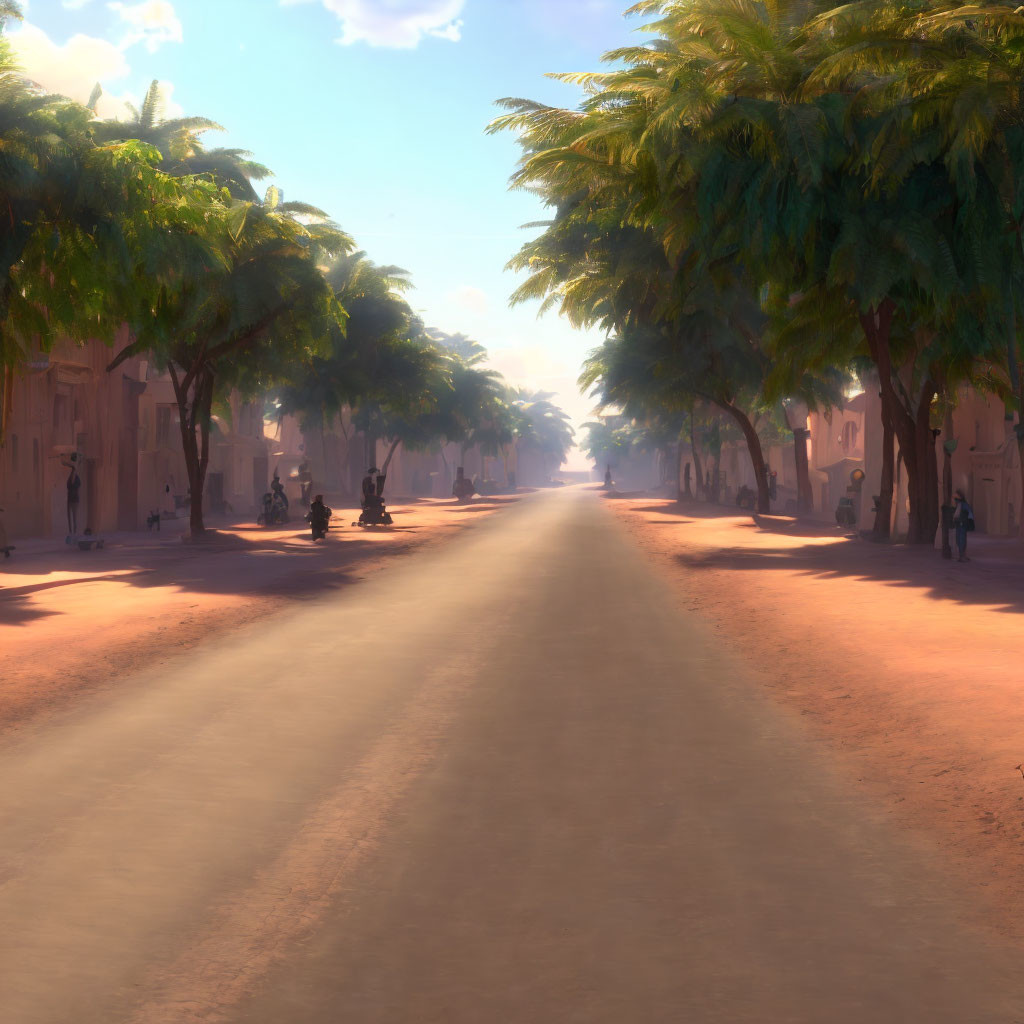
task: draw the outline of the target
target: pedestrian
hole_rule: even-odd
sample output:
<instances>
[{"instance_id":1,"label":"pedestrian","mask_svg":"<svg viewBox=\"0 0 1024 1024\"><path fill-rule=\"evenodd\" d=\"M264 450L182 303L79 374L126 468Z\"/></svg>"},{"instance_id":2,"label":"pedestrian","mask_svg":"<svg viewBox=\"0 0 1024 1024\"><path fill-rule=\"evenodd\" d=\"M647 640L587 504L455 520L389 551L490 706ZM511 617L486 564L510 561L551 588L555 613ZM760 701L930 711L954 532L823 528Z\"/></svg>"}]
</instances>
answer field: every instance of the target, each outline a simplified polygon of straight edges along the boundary
<instances>
[{"instance_id":1,"label":"pedestrian","mask_svg":"<svg viewBox=\"0 0 1024 1024\"><path fill-rule=\"evenodd\" d=\"M279 502L283 509L287 511L289 507L289 501L285 492L284 486L280 479L276 468L271 483L271 491L272 495Z\"/></svg>"},{"instance_id":2,"label":"pedestrian","mask_svg":"<svg viewBox=\"0 0 1024 1024\"><path fill-rule=\"evenodd\" d=\"M323 501L323 496L318 494L311 503L308 517L311 525L312 538L314 541L325 538L328 530L332 511Z\"/></svg>"},{"instance_id":3,"label":"pedestrian","mask_svg":"<svg viewBox=\"0 0 1024 1024\"><path fill-rule=\"evenodd\" d=\"M298 468L298 478L300 485L300 504L304 507L310 507L310 497L313 485L313 477L310 464L308 460L304 459L300 464Z\"/></svg>"},{"instance_id":4,"label":"pedestrian","mask_svg":"<svg viewBox=\"0 0 1024 1024\"><path fill-rule=\"evenodd\" d=\"M955 528L956 542L958 553L958 561L965 562L971 560L966 556L967 538L967 533L975 530L975 522L973 510L966 498L964 491L958 488L954 493L954 505L953 524Z\"/></svg>"},{"instance_id":5,"label":"pedestrian","mask_svg":"<svg viewBox=\"0 0 1024 1024\"><path fill-rule=\"evenodd\" d=\"M68 460L61 460L61 465L69 470L66 485L66 507L68 530L67 542L71 543L72 539L77 536L78 514L80 497L81 479L78 473L78 453L71 453Z\"/></svg>"},{"instance_id":6,"label":"pedestrian","mask_svg":"<svg viewBox=\"0 0 1024 1024\"><path fill-rule=\"evenodd\" d=\"M377 487L374 475L378 473L378 468L374 466L369 468L362 481L361 487L362 495L362 503L364 507L373 502L377 495Z\"/></svg>"}]
</instances>

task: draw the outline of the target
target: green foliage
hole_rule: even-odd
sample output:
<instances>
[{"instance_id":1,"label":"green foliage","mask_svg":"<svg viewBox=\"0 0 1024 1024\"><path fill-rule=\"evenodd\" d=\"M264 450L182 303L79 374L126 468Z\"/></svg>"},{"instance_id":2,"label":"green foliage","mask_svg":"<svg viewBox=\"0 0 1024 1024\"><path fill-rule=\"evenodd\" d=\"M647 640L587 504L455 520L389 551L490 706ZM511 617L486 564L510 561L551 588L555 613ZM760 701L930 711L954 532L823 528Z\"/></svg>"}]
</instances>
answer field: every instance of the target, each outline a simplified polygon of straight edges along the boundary
<instances>
[{"instance_id":1,"label":"green foliage","mask_svg":"<svg viewBox=\"0 0 1024 1024\"><path fill-rule=\"evenodd\" d=\"M727 410L747 438L756 471L759 446L748 425L760 421L763 436L781 399L796 398L818 408L837 403L853 366L869 358L882 380L883 406L906 453L924 447L917 435L928 422L928 402L970 380L997 387L1000 376L1024 408L1018 323L1024 248L1024 15L1010 7L959 6L936 2L908 5L872 0L854 5L758 0L648 0L633 7L653 41L606 54L606 73L554 76L583 87L586 96L576 110L562 110L524 100L501 101L507 112L490 127L517 133L525 154L511 184L538 192L554 210L552 218L510 264L528 276L513 298L558 308L575 326L603 326L609 338L589 359L580 382L636 422L701 403ZM924 464L907 454L913 516L931 500Z\"/></svg>"}]
</instances>

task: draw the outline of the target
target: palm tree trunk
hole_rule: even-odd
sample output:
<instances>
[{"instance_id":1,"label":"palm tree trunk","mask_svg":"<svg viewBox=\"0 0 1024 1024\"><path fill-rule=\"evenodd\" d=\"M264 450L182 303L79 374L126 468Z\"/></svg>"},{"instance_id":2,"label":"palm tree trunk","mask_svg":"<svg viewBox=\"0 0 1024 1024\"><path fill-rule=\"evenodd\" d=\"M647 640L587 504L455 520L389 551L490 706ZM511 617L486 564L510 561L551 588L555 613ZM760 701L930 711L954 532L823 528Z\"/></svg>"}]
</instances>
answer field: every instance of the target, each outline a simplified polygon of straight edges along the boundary
<instances>
[{"instance_id":1,"label":"palm tree trunk","mask_svg":"<svg viewBox=\"0 0 1024 1024\"><path fill-rule=\"evenodd\" d=\"M1024 540L1024 368L1018 359L1015 305L1010 292L1010 337L1008 341L1008 366L1017 406L1017 422L1014 426L1014 430L1018 452L1018 463L1021 487L1019 503L1017 507L1018 529L1018 537Z\"/></svg>"},{"instance_id":2,"label":"palm tree trunk","mask_svg":"<svg viewBox=\"0 0 1024 1024\"><path fill-rule=\"evenodd\" d=\"M383 491L384 478L386 478L390 464L397 449L401 443L402 438L395 438L390 446L388 453L380 469L379 477L381 478L380 494L382 495Z\"/></svg>"},{"instance_id":3,"label":"palm tree trunk","mask_svg":"<svg viewBox=\"0 0 1024 1024\"><path fill-rule=\"evenodd\" d=\"M762 514L770 513L770 500L767 467L759 437L749 417L735 403L722 401L716 403L733 417L743 433L752 462L757 484L758 500L758 512Z\"/></svg>"},{"instance_id":4,"label":"palm tree trunk","mask_svg":"<svg viewBox=\"0 0 1024 1024\"><path fill-rule=\"evenodd\" d=\"M938 502L938 480L934 437L930 424L930 408L936 389L935 381L927 374L923 383L912 409L907 407L895 387L890 348L890 334L895 305L887 298L878 308L861 315L860 319L872 359L877 369L880 383L882 404L900 446L901 457L907 473L907 485L910 508L908 539L910 543L933 543L939 519Z\"/></svg>"},{"instance_id":5,"label":"palm tree trunk","mask_svg":"<svg viewBox=\"0 0 1024 1024\"><path fill-rule=\"evenodd\" d=\"M168 363L168 370L171 378L179 413L179 423L190 493L190 534L194 540L205 533L203 510L203 497L209 458L210 423L214 382L213 372L208 367L195 367L183 377L179 377L172 361ZM197 439L197 429L202 437Z\"/></svg>"},{"instance_id":6,"label":"palm tree trunk","mask_svg":"<svg viewBox=\"0 0 1024 1024\"><path fill-rule=\"evenodd\" d=\"M895 436L888 416L883 405L881 418L883 430L881 474L878 503L872 533L876 540L889 540L891 535L892 511L894 488L895 464Z\"/></svg>"},{"instance_id":7,"label":"palm tree trunk","mask_svg":"<svg viewBox=\"0 0 1024 1024\"><path fill-rule=\"evenodd\" d=\"M694 422L691 415L690 428L690 434L691 452L693 460L695 475L695 495L698 499L703 499L705 495L703 465L696 439Z\"/></svg>"},{"instance_id":8,"label":"palm tree trunk","mask_svg":"<svg viewBox=\"0 0 1024 1024\"><path fill-rule=\"evenodd\" d=\"M0 448L6 443L7 430L10 422L13 405L14 371L12 367L6 366L0 372Z\"/></svg>"},{"instance_id":9,"label":"palm tree trunk","mask_svg":"<svg viewBox=\"0 0 1024 1024\"><path fill-rule=\"evenodd\" d=\"M807 444L810 433L806 427L793 430L793 437L797 483L797 505L798 513L802 515L810 514L813 510L813 498L809 473L809 464Z\"/></svg>"},{"instance_id":10,"label":"palm tree trunk","mask_svg":"<svg viewBox=\"0 0 1024 1024\"><path fill-rule=\"evenodd\" d=\"M952 550L950 542L950 525L952 501L952 452L949 443L953 435L953 426L952 409L947 407L944 420L944 427L945 443L943 447L943 470L942 481L943 503L941 525L942 557L946 559L952 559Z\"/></svg>"}]
</instances>

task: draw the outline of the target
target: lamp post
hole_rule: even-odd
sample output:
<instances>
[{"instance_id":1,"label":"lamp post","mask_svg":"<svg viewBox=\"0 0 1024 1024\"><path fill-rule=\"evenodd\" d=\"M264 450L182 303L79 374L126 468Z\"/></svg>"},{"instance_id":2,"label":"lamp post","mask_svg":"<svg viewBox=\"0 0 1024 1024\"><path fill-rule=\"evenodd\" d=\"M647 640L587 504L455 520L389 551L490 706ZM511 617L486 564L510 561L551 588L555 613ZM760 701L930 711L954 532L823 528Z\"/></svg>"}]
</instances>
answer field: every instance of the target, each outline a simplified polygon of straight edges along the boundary
<instances>
[{"instance_id":1,"label":"lamp post","mask_svg":"<svg viewBox=\"0 0 1024 1024\"><path fill-rule=\"evenodd\" d=\"M807 424L809 410L807 404L801 400L789 398L783 401L782 405L787 424L793 435L797 481L797 506L799 514L804 515L809 514L813 509L813 503L810 482L807 442L810 436Z\"/></svg>"}]
</instances>

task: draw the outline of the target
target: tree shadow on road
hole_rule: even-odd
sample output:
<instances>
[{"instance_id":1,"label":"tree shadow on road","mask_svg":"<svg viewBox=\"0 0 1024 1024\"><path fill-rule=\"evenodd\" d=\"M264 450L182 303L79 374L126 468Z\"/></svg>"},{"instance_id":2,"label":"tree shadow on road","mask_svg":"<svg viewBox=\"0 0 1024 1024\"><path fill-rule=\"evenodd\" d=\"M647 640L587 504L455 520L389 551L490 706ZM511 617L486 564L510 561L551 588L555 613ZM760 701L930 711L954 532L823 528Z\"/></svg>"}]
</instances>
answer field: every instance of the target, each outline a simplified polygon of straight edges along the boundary
<instances>
[{"instance_id":1,"label":"tree shadow on road","mask_svg":"<svg viewBox=\"0 0 1024 1024\"><path fill-rule=\"evenodd\" d=\"M87 585L116 584L144 589L164 587L179 591L230 596L314 595L343 587L357 580L359 570L367 561L404 555L419 547L419 537L436 529L442 536L460 528L463 512L492 512L519 499L512 497L491 497L471 505L432 501L431 505L443 514L417 523L415 509L395 507L393 513L410 517L388 527L363 529L348 524L359 512L338 510L326 541L313 543L308 527L299 519L285 526L268 528L248 523L233 524L223 529L212 528L201 541L182 543L180 535L169 533L162 537L142 533L99 550L83 551L70 547L38 553L0 565L0 624L18 625L63 612L40 607L39 594ZM105 591L98 589L96 601L103 601Z\"/></svg>"},{"instance_id":2,"label":"tree shadow on road","mask_svg":"<svg viewBox=\"0 0 1024 1024\"><path fill-rule=\"evenodd\" d=\"M255 540L233 536L228 540L216 538L198 545L164 545L120 552L115 548L67 556L63 553L38 556L27 565L10 566L8 574L20 578L59 575L56 579L11 586L0 585L0 624L21 625L62 611L40 607L32 598L41 593L87 585L114 584L142 589L161 588L206 594L260 597L314 595L345 587L358 579L352 572L370 554L400 555L409 549L408 543L397 539L386 546L370 538L346 537L344 541L313 545L306 534ZM102 591L97 592L97 601L103 601Z\"/></svg>"},{"instance_id":3,"label":"tree shadow on road","mask_svg":"<svg viewBox=\"0 0 1024 1024\"><path fill-rule=\"evenodd\" d=\"M679 554L674 557L678 564L695 573L708 569L747 572L783 571L824 580L846 578L877 582L890 586L920 589L933 600L953 602L966 605L990 605L996 610L1009 613L1024 613L1024 576L1017 565L1000 561L986 563L983 554L966 564L945 560L931 547L918 548L901 545L873 545L853 538L830 544L810 544L793 547L728 548L700 554Z\"/></svg>"},{"instance_id":4,"label":"tree shadow on road","mask_svg":"<svg viewBox=\"0 0 1024 1024\"><path fill-rule=\"evenodd\" d=\"M30 604L30 594L15 594L4 592L0 597L0 625L7 626L25 626L35 621L61 614L52 610L38 607Z\"/></svg>"}]
</instances>

